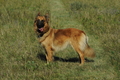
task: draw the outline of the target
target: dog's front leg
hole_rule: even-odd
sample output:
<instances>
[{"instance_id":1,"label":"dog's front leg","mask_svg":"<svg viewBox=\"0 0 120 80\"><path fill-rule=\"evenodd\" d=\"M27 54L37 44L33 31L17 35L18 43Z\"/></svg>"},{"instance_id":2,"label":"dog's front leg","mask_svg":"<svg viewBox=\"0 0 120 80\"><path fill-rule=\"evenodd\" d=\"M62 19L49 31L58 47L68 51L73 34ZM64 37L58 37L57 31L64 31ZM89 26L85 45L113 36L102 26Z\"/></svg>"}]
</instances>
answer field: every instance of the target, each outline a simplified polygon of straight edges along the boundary
<instances>
[{"instance_id":1,"label":"dog's front leg","mask_svg":"<svg viewBox=\"0 0 120 80\"><path fill-rule=\"evenodd\" d=\"M44 49L45 47L46 57L47 63L49 63L49 62L53 61L53 51L51 47L52 46L45 46Z\"/></svg>"}]
</instances>

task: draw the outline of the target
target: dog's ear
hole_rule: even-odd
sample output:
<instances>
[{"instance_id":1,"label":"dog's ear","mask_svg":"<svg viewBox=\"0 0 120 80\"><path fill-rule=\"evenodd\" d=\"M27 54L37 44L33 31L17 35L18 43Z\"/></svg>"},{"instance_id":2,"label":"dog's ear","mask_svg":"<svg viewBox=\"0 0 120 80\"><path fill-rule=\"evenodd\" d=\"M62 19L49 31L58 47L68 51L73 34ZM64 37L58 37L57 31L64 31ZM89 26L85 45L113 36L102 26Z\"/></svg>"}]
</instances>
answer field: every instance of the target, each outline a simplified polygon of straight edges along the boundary
<instances>
[{"instance_id":1,"label":"dog's ear","mask_svg":"<svg viewBox=\"0 0 120 80\"><path fill-rule=\"evenodd\" d=\"M36 15L39 16L40 16L40 12Z\"/></svg>"},{"instance_id":2,"label":"dog's ear","mask_svg":"<svg viewBox=\"0 0 120 80\"><path fill-rule=\"evenodd\" d=\"M45 17L47 21L48 23L49 21L49 14L47 13L46 12Z\"/></svg>"},{"instance_id":3,"label":"dog's ear","mask_svg":"<svg viewBox=\"0 0 120 80\"><path fill-rule=\"evenodd\" d=\"M36 16L34 22L35 23L37 19L38 16L40 16L40 11Z\"/></svg>"},{"instance_id":4,"label":"dog's ear","mask_svg":"<svg viewBox=\"0 0 120 80\"><path fill-rule=\"evenodd\" d=\"M36 15L35 19L37 19L38 16L40 16L40 12Z\"/></svg>"}]
</instances>

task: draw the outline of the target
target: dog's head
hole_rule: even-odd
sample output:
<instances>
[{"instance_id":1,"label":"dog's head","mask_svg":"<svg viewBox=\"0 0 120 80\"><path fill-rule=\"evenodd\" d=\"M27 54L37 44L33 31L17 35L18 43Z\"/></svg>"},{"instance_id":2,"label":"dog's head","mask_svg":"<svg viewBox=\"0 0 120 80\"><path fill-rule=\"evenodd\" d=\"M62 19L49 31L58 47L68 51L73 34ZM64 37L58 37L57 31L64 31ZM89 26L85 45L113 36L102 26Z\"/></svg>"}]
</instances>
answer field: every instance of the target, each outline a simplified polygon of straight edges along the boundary
<instances>
[{"instance_id":1,"label":"dog's head","mask_svg":"<svg viewBox=\"0 0 120 80\"><path fill-rule=\"evenodd\" d=\"M43 16L39 14L41 13L38 13L35 19L34 24L34 28L37 33L44 33L48 31L49 29L48 20L49 22L48 14L47 14Z\"/></svg>"}]
</instances>

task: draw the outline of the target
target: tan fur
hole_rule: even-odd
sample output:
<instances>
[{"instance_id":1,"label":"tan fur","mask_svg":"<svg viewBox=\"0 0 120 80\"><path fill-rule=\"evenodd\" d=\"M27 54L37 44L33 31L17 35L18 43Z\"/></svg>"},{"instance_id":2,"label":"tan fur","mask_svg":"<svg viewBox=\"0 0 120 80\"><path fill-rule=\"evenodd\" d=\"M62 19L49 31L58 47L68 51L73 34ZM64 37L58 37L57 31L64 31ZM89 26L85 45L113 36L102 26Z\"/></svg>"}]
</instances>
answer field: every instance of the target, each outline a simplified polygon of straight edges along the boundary
<instances>
[{"instance_id":1,"label":"tan fur","mask_svg":"<svg viewBox=\"0 0 120 80\"><path fill-rule=\"evenodd\" d=\"M47 62L52 61L53 59L53 52L65 49L68 45L71 45L77 53L78 53L81 60L81 64L85 63L84 62L84 57L94 57L95 55L94 50L91 48L89 46L87 42L87 38L86 34L82 31L74 28L60 29L56 29L50 28L50 27L47 20L48 20L47 17L43 16L42 16L39 14L38 14L35 20L34 27L34 29L36 33L38 36L42 34L43 34L40 38L39 36L39 41L43 46L44 47L46 52L46 56ZM39 33L37 29L38 29L36 24L38 23L36 21L38 20L42 20L46 21L43 23L45 24L43 28L43 32Z\"/></svg>"}]
</instances>

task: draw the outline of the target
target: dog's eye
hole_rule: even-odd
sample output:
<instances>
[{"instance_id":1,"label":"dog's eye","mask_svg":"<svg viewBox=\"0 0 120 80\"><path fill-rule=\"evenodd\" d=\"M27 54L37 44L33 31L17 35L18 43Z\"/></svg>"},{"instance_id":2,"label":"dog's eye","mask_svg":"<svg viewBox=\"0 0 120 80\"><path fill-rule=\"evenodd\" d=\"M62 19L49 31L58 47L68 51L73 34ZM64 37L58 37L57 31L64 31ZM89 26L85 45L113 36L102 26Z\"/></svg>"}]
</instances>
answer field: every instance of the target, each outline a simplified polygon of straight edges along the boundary
<instances>
[{"instance_id":1,"label":"dog's eye","mask_svg":"<svg viewBox=\"0 0 120 80\"><path fill-rule=\"evenodd\" d=\"M44 22L44 20L41 20L41 22Z\"/></svg>"}]
</instances>

